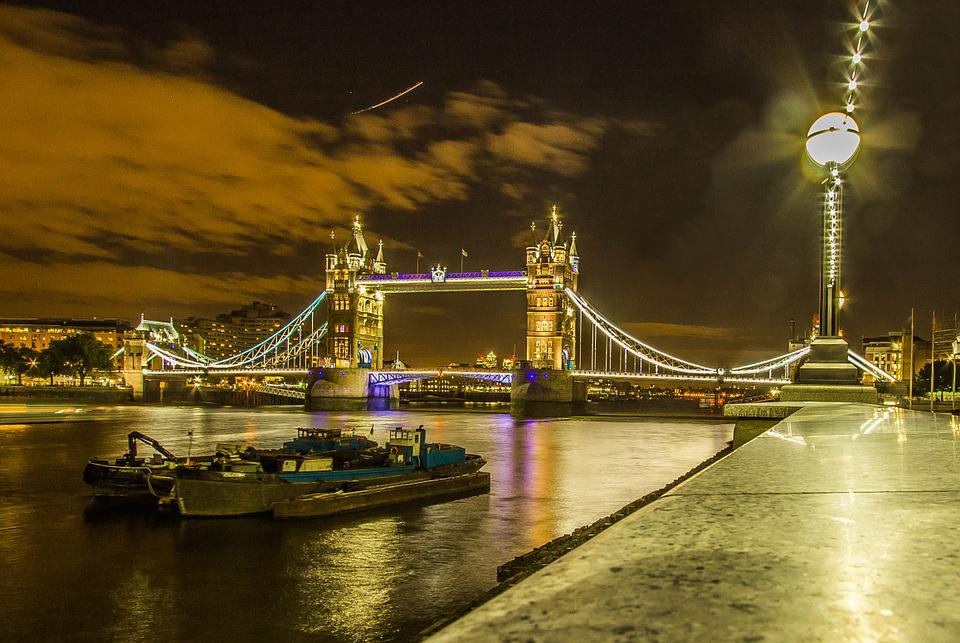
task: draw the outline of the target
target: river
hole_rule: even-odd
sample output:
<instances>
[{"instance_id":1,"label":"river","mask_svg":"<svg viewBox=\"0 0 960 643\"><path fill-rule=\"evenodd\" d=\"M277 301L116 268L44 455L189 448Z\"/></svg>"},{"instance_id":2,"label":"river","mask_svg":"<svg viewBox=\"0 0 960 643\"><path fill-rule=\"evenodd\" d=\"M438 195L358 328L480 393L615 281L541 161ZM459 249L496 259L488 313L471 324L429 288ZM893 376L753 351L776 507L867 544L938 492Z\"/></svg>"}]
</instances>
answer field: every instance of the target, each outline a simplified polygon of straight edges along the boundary
<instances>
[{"instance_id":1,"label":"river","mask_svg":"<svg viewBox=\"0 0 960 643\"><path fill-rule=\"evenodd\" d=\"M732 424L676 419L591 418L518 420L505 413L410 411L311 413L288 409L221 409L117 407L101 410L96 421L70 420L57 423L0 425L0 621L5 639L78 640L407 640L438 619L459 609L495 585L497 565L606 514L669 482L723 448L732 436ZM492 482L490 494L425 506L412 506L343 518L280 523L266 518L179 520L158 516L104 514L89 510L91 494L80 479L87 458L123 453L128 431L144 431L178 454L209 452L216 443L239 442L276 446L304 426L350 426L369 432L382 444L390 427L426 425L429 440L459 444L487 459Z\"/></svg>"}]
</instances>

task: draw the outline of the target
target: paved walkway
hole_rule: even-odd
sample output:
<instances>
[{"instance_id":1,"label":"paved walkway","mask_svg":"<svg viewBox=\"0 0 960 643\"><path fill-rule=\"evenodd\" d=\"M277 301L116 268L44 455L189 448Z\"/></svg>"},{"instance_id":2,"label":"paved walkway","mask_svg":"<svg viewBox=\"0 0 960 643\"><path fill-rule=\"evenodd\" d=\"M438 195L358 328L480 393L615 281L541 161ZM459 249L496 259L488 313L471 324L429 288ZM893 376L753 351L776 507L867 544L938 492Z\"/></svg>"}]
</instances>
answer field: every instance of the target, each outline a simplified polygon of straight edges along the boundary
<instances>
[{"instance_id":1,"label":"paved walkway","mask_svg":"<svg viewBox=\"0 0 960 643\"><path fill-rule=\"evenodd\" d=\"M949 416L865 405L836 403L806 407L659 500L647 506L438 633L431 641L737 640L741 641L960 640L960 422Z\"/></svg>"}]
</instances>

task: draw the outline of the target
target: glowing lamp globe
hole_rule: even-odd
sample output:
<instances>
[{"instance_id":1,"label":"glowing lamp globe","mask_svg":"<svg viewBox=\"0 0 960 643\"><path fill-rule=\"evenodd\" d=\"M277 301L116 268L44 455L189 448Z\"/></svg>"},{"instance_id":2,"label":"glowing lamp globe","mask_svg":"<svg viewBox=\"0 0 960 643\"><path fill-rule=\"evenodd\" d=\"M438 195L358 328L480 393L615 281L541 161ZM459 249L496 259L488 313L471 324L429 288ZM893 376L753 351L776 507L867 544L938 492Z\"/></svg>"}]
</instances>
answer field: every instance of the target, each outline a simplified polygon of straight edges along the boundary
<instances>
[{"instance_id":1,"label":"glowing lamp globe","mask_svg":"<svg viewBox=\"0 0 960 643\"><path fill-rule=\"evenodd\" d=\"M807 134L806 149L809 158L820 167L826 167L832 164L843 167L851 163L855 157L859 147L861 138L858 125L851 115L838 112L831 112L820 117L813 123Z\"/></svg>"}]
</instances>

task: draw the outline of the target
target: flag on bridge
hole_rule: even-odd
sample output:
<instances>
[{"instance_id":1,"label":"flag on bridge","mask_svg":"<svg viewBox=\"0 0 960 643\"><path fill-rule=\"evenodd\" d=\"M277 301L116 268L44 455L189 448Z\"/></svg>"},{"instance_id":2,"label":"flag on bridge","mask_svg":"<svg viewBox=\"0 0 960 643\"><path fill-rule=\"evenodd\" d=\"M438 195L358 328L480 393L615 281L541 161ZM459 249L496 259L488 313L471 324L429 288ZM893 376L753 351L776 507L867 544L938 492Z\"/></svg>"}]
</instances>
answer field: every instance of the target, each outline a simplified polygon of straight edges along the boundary
<instances>
[{"instance_id":1,"label":"flag on bridge","mask_svg":"<svg viewBox=\"0 0 960 643\"><path fill-rule=\"evenodd\" d=\"M461 251L462 257L467 257L469 256L467 252L464 248L461 248Z\"/></svg>"},{"instance_id":2,"label":"flag on bridge","mask_svg":"<svg viewBox=\"0 0 960 643\"><path fill-rule=\"evenodd\" d=\"M420 250L418 248L417 253L417 258L419 259L424 257L424 256Z\"/></svg>"}]
</instances>

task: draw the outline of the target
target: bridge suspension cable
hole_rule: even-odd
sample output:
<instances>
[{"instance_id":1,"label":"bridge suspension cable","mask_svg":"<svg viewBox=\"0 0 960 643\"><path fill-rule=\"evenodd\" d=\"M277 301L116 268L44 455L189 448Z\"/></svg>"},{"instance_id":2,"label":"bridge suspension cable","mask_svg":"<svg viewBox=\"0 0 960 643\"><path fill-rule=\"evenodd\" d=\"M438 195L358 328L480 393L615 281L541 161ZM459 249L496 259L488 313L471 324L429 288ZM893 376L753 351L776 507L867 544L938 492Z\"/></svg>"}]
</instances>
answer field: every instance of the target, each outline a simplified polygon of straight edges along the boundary
<instances>
[{"instance_id":1,"label":"bridge suspension cable","mask_svg":"<svg viewBox=\"0 0 960 643\"><path fill-rule=\"evenodd\" d=\"M751 364L741 366L732 368L729 372L734 375L742 375L764 373L783 368L801 359L811 351L808 346L786 354Z\"/></svg>"},{"instance_id":2,"label":"bridge suspension cable","mask_svg":"<svg viewBox=\"0 0 960 643\"><path fill-rule=\"evenodd\" d=\"M714 375L718 373L718 369L694 363L672 356L645 343L622 330L600 313L583 298L568 287L565 292L578 309L593 325L593 344L591 357L594 367L596 360L596 331L599 330L607 339L604 361L609 371L613 365L612 344L616 344L627 353L632 355L637 359L648 363L658 369L662 368L670 372L697 375ZM626 360L621 356L621 365Z\"/></svg>"},{"instance_id":3,"label":"bridge suspension cable","mask_svg":"<svg viewBox=\"0 0 960 643\"><path fill-rule=\"evenodd\" d=\"M180 346L175 349L162 347L152 342L146 342L145 347L154 355L161 358L163 362L177 368L208 370L219 370L245 368L275 368L294 365L306 368L315 361L317 347L327 333L328 325L326 321L316 322L315 313L326 298L327 292L323 291L312 302L285 325L270 336L255 345L229 357L216 360L186 346Z\"/></svg>"}]
</instances>

